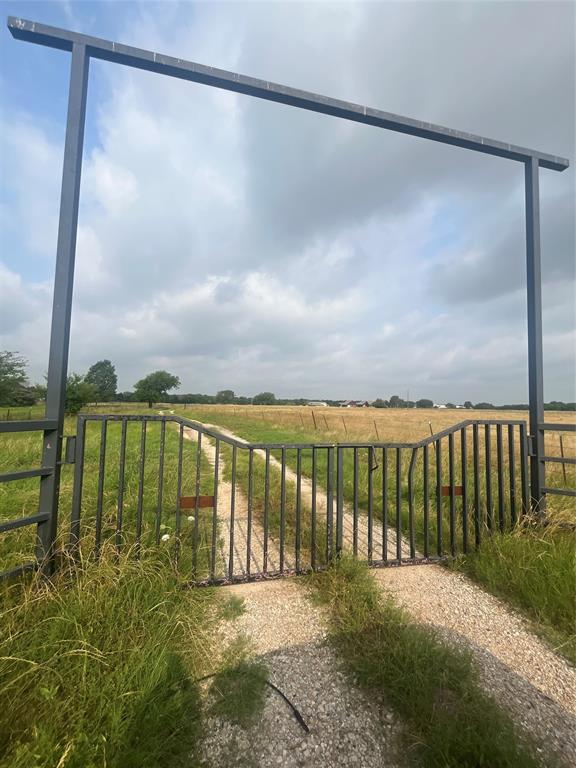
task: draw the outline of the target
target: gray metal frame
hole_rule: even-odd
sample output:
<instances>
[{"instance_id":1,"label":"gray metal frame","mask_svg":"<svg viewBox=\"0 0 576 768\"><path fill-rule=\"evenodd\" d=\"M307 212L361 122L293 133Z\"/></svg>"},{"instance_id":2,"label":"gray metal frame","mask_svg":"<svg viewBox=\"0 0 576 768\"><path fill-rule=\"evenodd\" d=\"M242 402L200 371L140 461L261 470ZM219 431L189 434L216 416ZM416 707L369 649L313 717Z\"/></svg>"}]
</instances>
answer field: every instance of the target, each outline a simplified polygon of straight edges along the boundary
<instances>
[{"instance_id":1,"label":"gray metal frame","mask_svg":"<svg viewBox=\"0 0 576 768\"><path fill-rule=\"evenodd\" d=\"M41 477L40 514L19 524L37 523L39 536L38 559L49 566L56 532L66 384L78 213L89 62L93 58L228 90L279 103L524 163L526 174L526 242L530 424L531 500L536 511L543 509L545 498L544 469L543 379L538 176L540 167L558 171L568 169L569 161L564 158L378 110L152 52L14 17L8 17L8 28L14 38L66 51L72 54L59 224L53 309L51 331L45 419L33 422L11 422L0 426L0 431L44 430L43 467L35 473ZM0 479L9 480L20 472Z\"/></svg>"},{"instance_id":2,"label":"gray metal frame","mask_svg":"<svg viewBox=\"0 0 576 768\"><path fill-rule=\"evenodd\" d=\"M75 450L75 477L70 525L70 551L82 540L84 551L98 558L104 545L139 556L142 548L161 545L161 529L169 529L174 538L167 547L178 570L196 584L217 584L273 578L327 568L333 556L348 550L372 567L395 567L435 562L476 550L485 536L512 530L531 510L528 477L528 446L524 420L468 419L414 443L268 443L244 442L201 423L175 415L92 414L78 416ZM92 461L99 455L99 465L96 473L97 497L83 502L84 444L90 440ZM218 488L224 473L230 478L233 492L218 498ZM106 436L120 438L120 448L107 455ZM137 484L137 496L124 494L129 482ZM576 496L575 490L552 488L547 491ZM104 491L113 501L103 517ZM188 526L183 509L196 510ZM213 458L201 461L204 445ZM145 463L149 482L144 495ZM576 459L553 458L576 465ZM165 458L172 468L165 474ZM193 451L183 451L186 441Z\"/></svg>"}]
</instances>

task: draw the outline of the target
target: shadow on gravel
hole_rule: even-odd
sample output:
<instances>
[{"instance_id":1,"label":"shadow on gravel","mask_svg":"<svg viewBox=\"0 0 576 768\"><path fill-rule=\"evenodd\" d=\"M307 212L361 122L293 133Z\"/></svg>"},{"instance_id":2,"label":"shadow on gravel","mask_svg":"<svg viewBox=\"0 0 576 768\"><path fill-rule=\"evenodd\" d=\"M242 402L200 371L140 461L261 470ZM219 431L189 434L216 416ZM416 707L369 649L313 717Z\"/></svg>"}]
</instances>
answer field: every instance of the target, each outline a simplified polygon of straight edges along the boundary
<instances>
[{"instance_id":1,"label":"shadow on gravel","mask_svg":"<svg viewBox=\"0 0 576 768\"><path fill-rule=\"evenodd\" d=\"M274 692L268 691L261 716L257 722L246 729L221 718L210 717L205 723L207 736L204 746L205 763L213 768L279 768L329 768L374 765L385 765L389 768L403 768L407 763L402 759L399 745L400 725L394 715L381 704L373 701L351 684L329 645L325 641L292 646L257 657L268 667L270 680L277 685L299 711L311 732L306 734L288 705Z\"/></svg>"}]
</instances>

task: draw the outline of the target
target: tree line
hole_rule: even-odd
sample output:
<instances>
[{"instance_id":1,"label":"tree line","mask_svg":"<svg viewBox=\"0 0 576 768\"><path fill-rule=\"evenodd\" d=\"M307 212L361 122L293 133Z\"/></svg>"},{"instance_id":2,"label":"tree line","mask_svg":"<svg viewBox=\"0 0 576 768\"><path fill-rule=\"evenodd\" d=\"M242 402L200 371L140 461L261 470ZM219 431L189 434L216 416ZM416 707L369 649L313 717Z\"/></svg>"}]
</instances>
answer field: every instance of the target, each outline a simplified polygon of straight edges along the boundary
<instances>
[{"instance_id":1,"label":"tree line","mask_svg":"<svg viewBox=\"0 0 576 768\"><path fill-rule=\"evenodd\" d=\"M164 370L154 371L136 382L132 391L118 392L118 382L115 366L110 360L104 359L93 363L85 374L72 373L67 377L66 398L66 412L77 413L89 403L100 402L146 402L150 408L156 403L187 404L284 405L307 405L310 400L303 398L277 398L274 393L267 391L259 393L252 397L238 396L230 389L220 390L214 395L198 393L170 394L181 385L179 377ZM28 363L18 352L0 351L0 407L31 406L46 397L46 384L30 384L26 371ZM370 404L377 408L433 408L434 404L432 400L424 398L415 401L405 400L396 394L388 399L378 398ZM510 404L497 406L487 402L474 403L466 400L462 406L467 409L527 410L528 404ZM545 404L545 410L560 411L576 411L576 403L565 403L561 401L552 401ZM330 399L323 399L328 406L339 406L343 401ZM454 403L446 403L446 408L457 408Z\"/></svg>"}]
</instances>

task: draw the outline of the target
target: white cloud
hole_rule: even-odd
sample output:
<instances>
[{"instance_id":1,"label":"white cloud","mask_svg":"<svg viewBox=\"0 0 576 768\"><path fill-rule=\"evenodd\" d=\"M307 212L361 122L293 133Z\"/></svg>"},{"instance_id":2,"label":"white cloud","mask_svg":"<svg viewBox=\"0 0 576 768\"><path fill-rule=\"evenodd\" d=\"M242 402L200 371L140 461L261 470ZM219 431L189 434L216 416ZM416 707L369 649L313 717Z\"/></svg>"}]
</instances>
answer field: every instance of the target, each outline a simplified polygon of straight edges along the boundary
<instances>
[{"instance_id":1,"label":"white cloud","mask_svg":"<svg viewBox=\"0 0 576 768\"><path fill-rule=\"evenodd\" d=\"M526 361L521 171L516 165L200 86L95 62L97 142L85 151L70 368L82 370L101 356L114 359L124 388L158 365L180 374L184 390L275 390L278 394L368 397L421 388L420 395L443 399L523 399ZM163 5L159 15L150 4L123 7L127 29L116 37L140 46L346 98L561 153L572 152L570 76L565 69L575 46L566 29L567 7L468 5L455 11L445 4L356 4L238 5ZM34 287L35 255L54 255L62 146L28 116L14 116L2 136L9 155L8 193L2 208L2 228L18 246L22 265L11 259L3 290L12 328L2 344L24 350L41 376L36 350L45 349L47 298ZM564 175L543 173L544 286L566 285L573 273L573 170ZM550 396L569 398L572 382L573 288L564 288L547 297L545 323ZM535 58L534 46L547 55Z\"/></svg>"}]
</instances>

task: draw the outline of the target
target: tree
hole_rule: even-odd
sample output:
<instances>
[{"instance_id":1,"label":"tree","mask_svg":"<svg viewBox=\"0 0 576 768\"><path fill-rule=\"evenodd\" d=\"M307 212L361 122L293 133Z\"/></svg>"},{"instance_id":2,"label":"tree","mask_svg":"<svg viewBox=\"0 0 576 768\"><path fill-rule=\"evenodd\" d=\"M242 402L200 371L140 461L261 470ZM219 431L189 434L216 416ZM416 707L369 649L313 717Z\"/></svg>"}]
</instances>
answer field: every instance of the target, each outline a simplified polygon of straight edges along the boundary
<instances>
[{"instance_id":1,"label":"tree","mask_svg":"<svg viewBox=\"0 0 576 768\"><path fill-rule=\"evenodd\" d=\"M464 407L467 409L471 409L474 407L471 401L468 400L464 402Z\"/></svg>"},{"instance_id":2,"label":"tree","mask_svg":"<svg viewBox=\"0 0 576 768\"><path fill-rule=\"evenodd\" d=\"M133 392L127 391L122 392L116 393L116 397L119 402L133 402L135 398L135 396Z\"/></svg>"},{"instance_id":3,"label":"tree","mask_svg":"<svg viewBox=\"0 0 576 768\"><path fill-rule=\"evenodd\" d=\"M45 400L47 395L47 384L36 383L30 387L30 392L34 397L36 401L41 400Z\"/></svg>"},{"instance_id":4,"label":"tree","mask_svg":"<svg viewBox=\"0 0 576 768\"><path fill-rule=\"evenodd\" d=\"M231 404L235 402L235 393L231 390L223 390L217 392L216 397L216 403L227 404Z\"/></svg>"},{"instance_id":5,"label":"tree","mask_svg":"<svg viewBox=\"0 0 576 768\"><path fill-rule=\"evenodd\" d=\"M398 408L399 407L404 407L405 405L405 401L397 395L393 395L390 399L389 404L390 402L390 407Z\"/></svg>"},{"instance_id":6,"label":"tree","mask_svg":"<svg viewBox=\"0 0 576 768\"><path fill-rule=\"evenodd\" d=\"M96 400L97 394L96 390L93 384L89 383L86 378L78 374L73 373L69 375L67 379L65 407L66 412L70 414L76 414L86 406L87 404Z\"/></svg>"},{"instance_id":7,"label":"tree","mask_svg":"<svg viewBox=\"0 0 576 768\"><path fill-rule=\"evenodd\" d=\"M252 400L253 405L271 405L276 402L276 398L274 393L268 392L264 392L257 394Z\"/></svg>"},{"instance_id":8,"label":"tree","mask_svg":"<svg viewBox=\"0 0 576 768\"><path fill-rule=\"evenodd\" d=\"M492 409L494 408L493 404L485 402L481 402L474 405L475 410L476 409L483 410Z\"/></svg>"},{"instance_id":9,"label":"tree","mask_svg":"<svg viewBox=\"0 0 576 768\"><path fill-rule=\"evenodd\" d=\"M153 404L160 401L166 396L168 391L180 386L180 378L163 370L160 370L149 374L135 384L135 400L138 402L147 402L149 408L152 408Z\"/></svg>"},{"instance_id":10,"label":"tree","mask_svg":"<svg viewBox=\"0 0 576 768\"><path fill-rule=\"evenodd\" d=\"M447 404L446 402L446 408L451 409L457 408L456 407L456 405L452 403L448 402Z\"/></svg>"},{"instance_id":11,"label":"tree","mask_svg":"<svg viewBox=\"0 0 576 768\"><path fill-rule=\"evenodd\" d=\"M433 408L434 403L432 402L434 401L427 399L423 398L416 401L416 407L421 408Z\"/></svg>"},{"instance_id":12,"label":"tree","mask_svg":"<svg viewBox=\"0 0 576 768\"><path fill-rule=\"evenodd\" d=\"M117 378L114 365L109 360L105 359L97 362L90 367L85 377L85 381L93 386L96 392L96 399L100 401L109 401L115 398L117 387Z\"/></svg>"},{"instance_id":13,"label":"tree","mask_svg":"<svg viewBox=\"0 0 576 768\"><path fill-rule=\"evenodd\" d=\"M385 408L389 407L389 403L385 400L381 398L378 398L372 402L372 407L379 408Z\"/></svg>"},{"instance_id":14,"label":"tree","mask_svg":"<svg viewBox=\"0 0 576 768\"><path fill-rule=\"evenodd\" d=\"M26 373L26 369L27 361L16 352L4 351L0 353L0 405L7 406L29 405L34 404L35 400L34 394L30 390Z\"/></svg>"}]
</instances>

